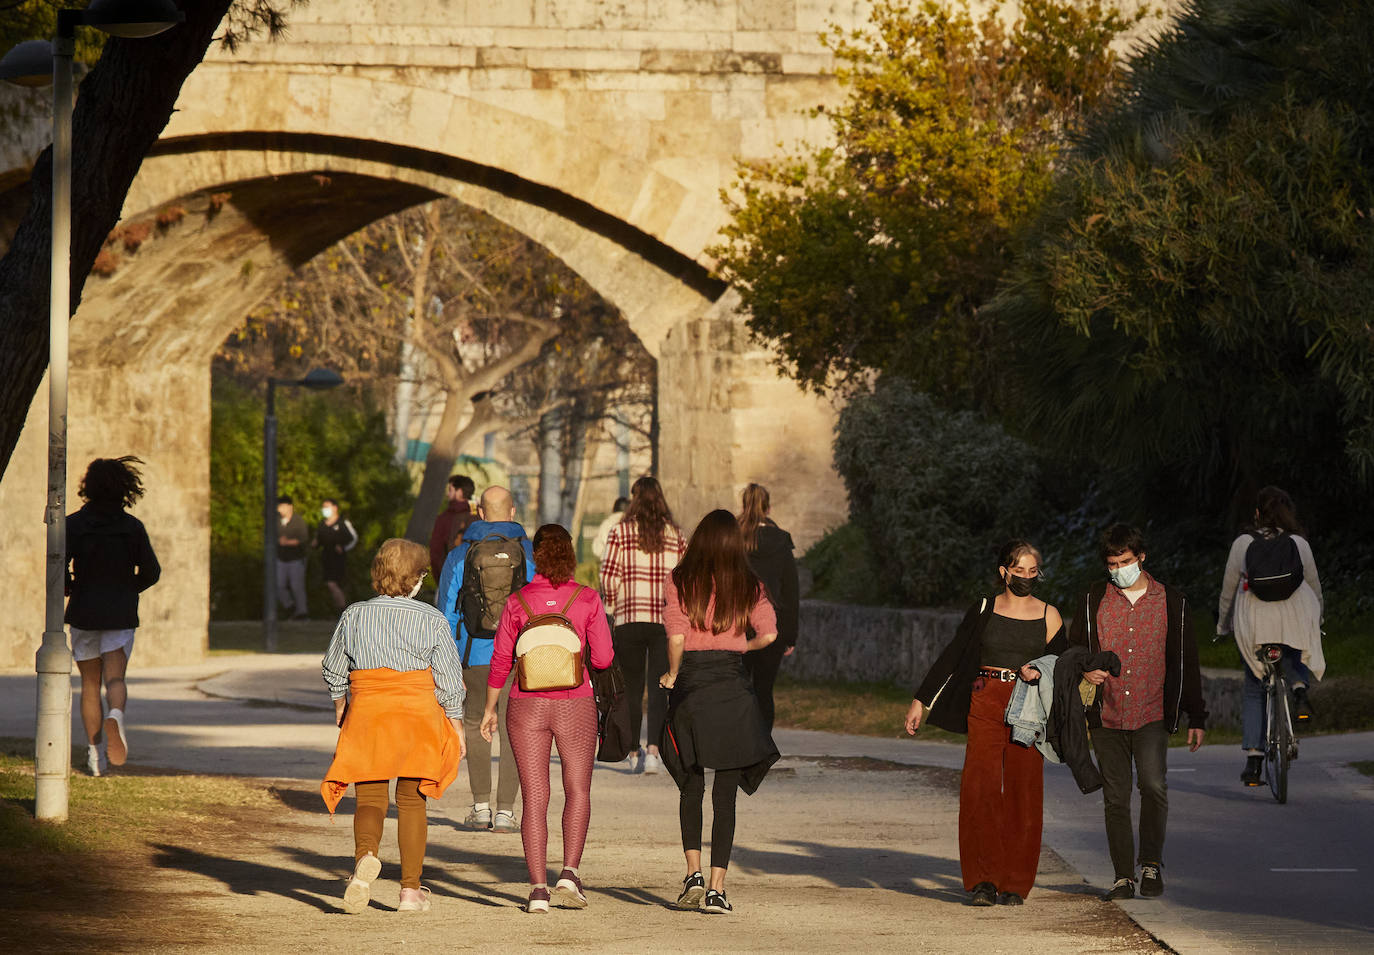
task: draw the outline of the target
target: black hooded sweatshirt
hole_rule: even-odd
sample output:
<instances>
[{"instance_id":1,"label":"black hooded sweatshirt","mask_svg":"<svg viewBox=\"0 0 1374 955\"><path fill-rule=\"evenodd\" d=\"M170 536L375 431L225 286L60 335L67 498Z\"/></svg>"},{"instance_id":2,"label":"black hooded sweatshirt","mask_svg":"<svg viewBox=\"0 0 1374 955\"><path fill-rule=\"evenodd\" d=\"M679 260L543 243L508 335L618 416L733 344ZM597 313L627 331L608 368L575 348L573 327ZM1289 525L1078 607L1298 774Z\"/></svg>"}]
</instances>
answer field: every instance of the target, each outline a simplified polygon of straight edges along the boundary
<instances>
[{"instance_id":1,"label":"black hooded sweatshirt","mask_svg":"<svg viewBox=\"0 0 1374 955\"><path fill-rule=\"evenodd\" d=\"M793 553L794 545L789 533L779 527L768 518L757 530L757 547L746 555L750 567L763 584L776 612L778 627L777 644L782 648L795 646L798 634L799 604L798 574Z\"/></svg>"},{"instance_id":2,"label":"black hooded sweatshirt","mask_svg":"<svg viewBox=\"0 0 1374 955\"><path fill-rule=\"evenodd\" d=\"M70 596L65 616L66 624L85 630L118 630L135 628L139 625L138 610L139 594L157 582L160 576L160 567L143 524L116 505L88 503L66 519L67 551L67 591Z\"/></svg>"}]
</instances>

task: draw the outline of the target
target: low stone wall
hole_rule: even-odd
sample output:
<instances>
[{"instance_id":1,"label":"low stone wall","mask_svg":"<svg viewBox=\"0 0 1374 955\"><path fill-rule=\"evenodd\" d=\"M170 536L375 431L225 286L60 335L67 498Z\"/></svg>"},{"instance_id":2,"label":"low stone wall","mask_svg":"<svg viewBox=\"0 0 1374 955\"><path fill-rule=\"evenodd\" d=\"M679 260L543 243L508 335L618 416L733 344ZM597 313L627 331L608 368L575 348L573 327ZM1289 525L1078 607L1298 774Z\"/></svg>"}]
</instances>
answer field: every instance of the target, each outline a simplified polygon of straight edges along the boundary
<instances>
[{"instance_id":1,"label":"low stone wall","mask_svg":"<svg viewBox=\"0 0 1374 955\"><path fill-rule=\"evenodd\" d=\"M891 683L910 690L918 684L942 649L952 639L963 614L940 610L867 607L804 599L801 603L798 652L784 659L782 671L793 678L806 681ZM1203 676L1203 689L1209 712L1209 727L1238 728L1240 718L1241 678L1216 672Z\"/></svg>"}]
</instances>

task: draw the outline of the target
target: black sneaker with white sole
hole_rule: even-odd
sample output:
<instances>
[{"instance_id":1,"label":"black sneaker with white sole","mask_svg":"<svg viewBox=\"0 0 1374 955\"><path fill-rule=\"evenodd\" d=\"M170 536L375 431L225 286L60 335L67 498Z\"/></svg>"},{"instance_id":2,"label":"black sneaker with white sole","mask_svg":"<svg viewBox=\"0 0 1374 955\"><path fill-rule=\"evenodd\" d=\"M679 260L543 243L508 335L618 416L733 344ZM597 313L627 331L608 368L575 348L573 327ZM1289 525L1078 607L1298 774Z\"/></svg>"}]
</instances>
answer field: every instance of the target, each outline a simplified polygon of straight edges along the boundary
<instances>
[{"instance_id":1,"label":"black sneaker with white sole","mask_svg":"<svg viewBox=\"0 0 1374 955\"><path fill-rule=\"evenodd\" d=\"M1164 883L1162 875L1162 866L1157 863L1142 863L1141 868L1140 893L1141 897L1157 897L1162 895L1164 890Z\"/></svg>"},{"instance_id":2,"label":"black sneaker with white sole","mask_svg":"<svg viewBox=\"0 0 1374 955\"><path fill-rule=\"evenodd\" d=\"M702 907L702 911L707 914L732 914L733 909L724 892L713 890L707 890Z\"/></svg>"},{"instance_id":3,"label":"black sneaker with white sole","mask_svg":"<svg viewBox=\"0 0 1374 955\"><path fill-rule=\"evenodd\" d=\"M978 907L992 906L997 904L997 889L993 883L985 881L975 885L965 903L967 905Z\"/></svg>"},{"instance_id":4,"label":"black sneaker with white sole","mask_svg":"<svg viewBox=\"0 0 1374 955\"><path fill-rule=\"evenodd\" d=\"M683 879L683 889L676 903L677 908L694 910L699 909L706 894L706 887L701 871L696 871Z\"/></svg>"},{"instance_id":5,"label":"black sneaker with white sole","mask_svg":"<svg viewBox=\"0 0 1374 955\"><path fill-rule=\"evenodd\" d=\"M1134 881L1129 878L1122 878L1116 880L1112 887L1105 893L1101 897L1103 901L1129 900L1135 898L1135 888Z\"/></svg>"}]
</instances>

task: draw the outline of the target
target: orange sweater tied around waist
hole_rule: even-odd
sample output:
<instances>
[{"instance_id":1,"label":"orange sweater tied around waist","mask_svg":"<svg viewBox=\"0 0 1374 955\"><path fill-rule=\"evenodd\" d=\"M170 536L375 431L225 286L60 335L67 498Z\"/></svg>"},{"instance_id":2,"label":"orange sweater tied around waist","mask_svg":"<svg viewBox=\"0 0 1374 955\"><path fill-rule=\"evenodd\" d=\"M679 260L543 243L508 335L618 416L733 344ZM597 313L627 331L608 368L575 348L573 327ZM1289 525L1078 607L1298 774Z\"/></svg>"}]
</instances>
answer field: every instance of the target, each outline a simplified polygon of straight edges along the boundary
<instances>
[{"instance_id":1,"label":"orange sweater tied around waist","mask_svg":"<svg viewBox=\"0 0 1374 955\"><path fill-rule=\"evenodd\" d=\"M457 734L435 696L435 686L430 669L402 672L382 668L353 671L350 675L350 698L332 762L321 785L321 793L332 817L350 783L406 777L420 779L420 793L429 798L438 798L457 777L460 763L460 746Z\"/></svg>"}]
</instances>

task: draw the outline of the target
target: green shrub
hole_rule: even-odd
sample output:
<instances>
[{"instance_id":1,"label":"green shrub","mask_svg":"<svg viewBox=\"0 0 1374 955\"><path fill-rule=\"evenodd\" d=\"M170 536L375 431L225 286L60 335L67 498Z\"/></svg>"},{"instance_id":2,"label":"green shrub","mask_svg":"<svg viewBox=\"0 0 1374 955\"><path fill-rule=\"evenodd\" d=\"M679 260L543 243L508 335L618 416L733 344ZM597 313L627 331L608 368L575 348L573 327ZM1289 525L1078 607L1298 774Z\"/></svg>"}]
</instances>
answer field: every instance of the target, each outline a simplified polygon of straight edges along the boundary
<instances>
[{"instance_id":1,"label":"green shrub","mask_svg":"<svg viewBox=\"0 0 1374 955\"><path fill-rule=\"evenodd\" d=\"M847 523L829 531L809 549L801 560L813 576L813 585L807 597L814 599L865 605L878 605L900 603L900 595L894 587L891 575L883 573L872 546L864 530L853 523Z\"/></svg>"}]
</instances>

